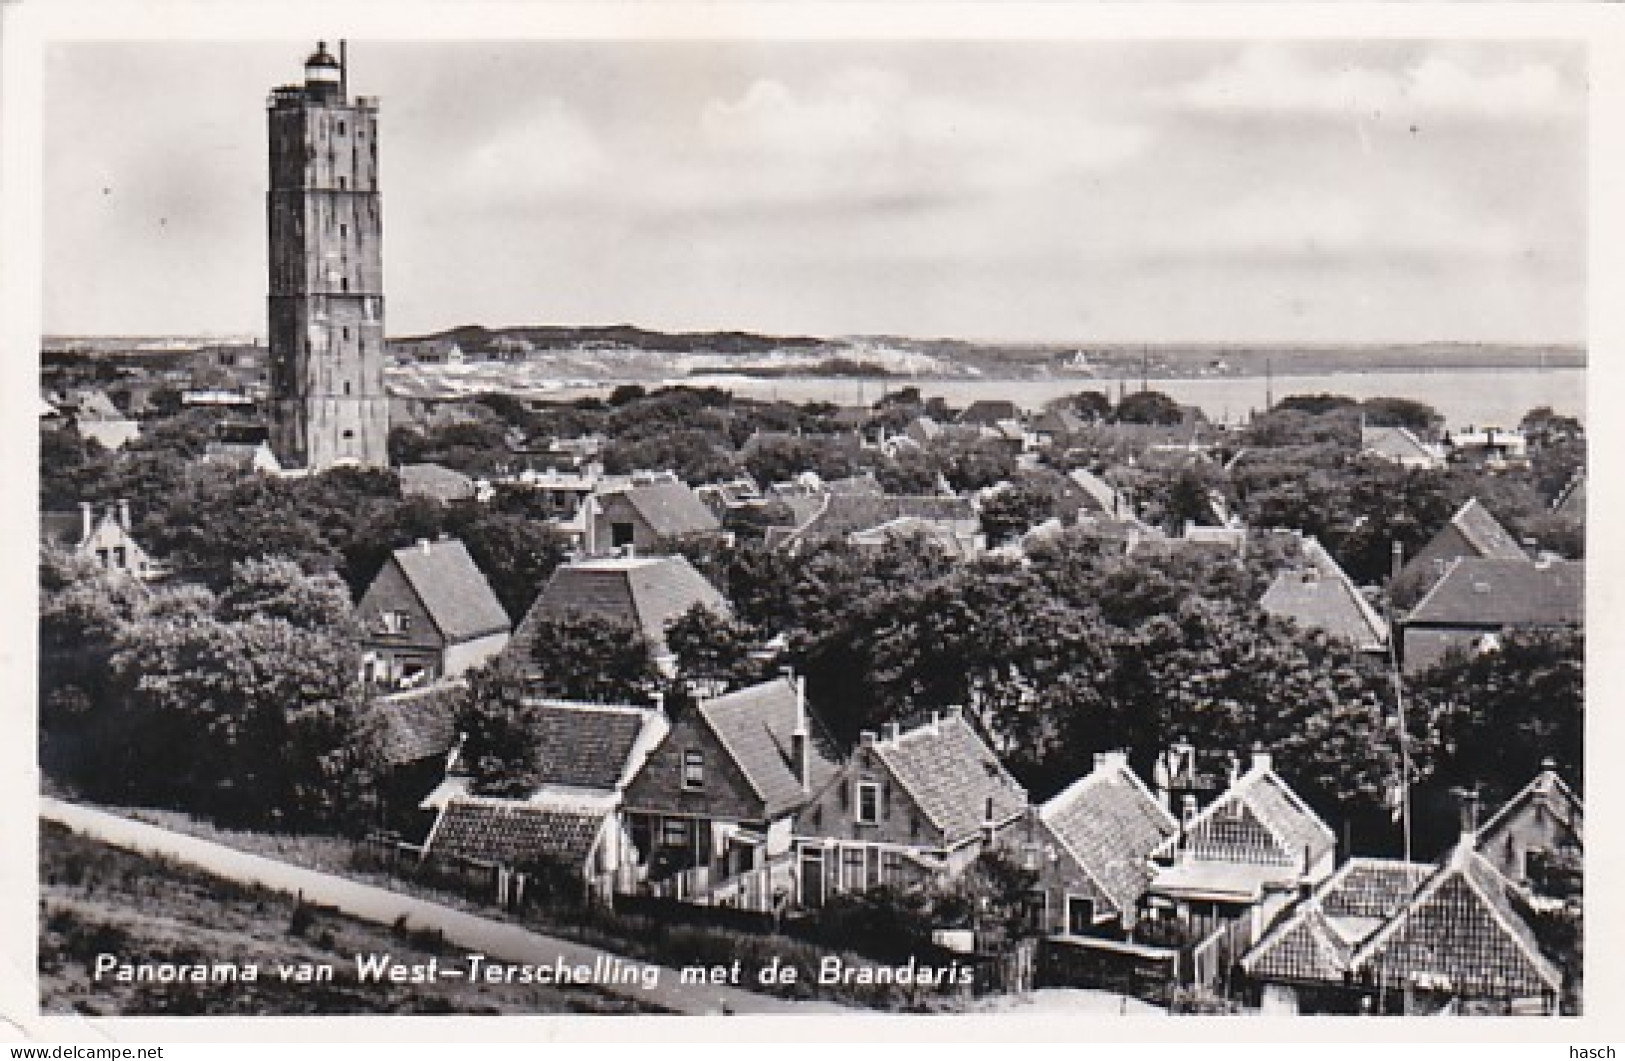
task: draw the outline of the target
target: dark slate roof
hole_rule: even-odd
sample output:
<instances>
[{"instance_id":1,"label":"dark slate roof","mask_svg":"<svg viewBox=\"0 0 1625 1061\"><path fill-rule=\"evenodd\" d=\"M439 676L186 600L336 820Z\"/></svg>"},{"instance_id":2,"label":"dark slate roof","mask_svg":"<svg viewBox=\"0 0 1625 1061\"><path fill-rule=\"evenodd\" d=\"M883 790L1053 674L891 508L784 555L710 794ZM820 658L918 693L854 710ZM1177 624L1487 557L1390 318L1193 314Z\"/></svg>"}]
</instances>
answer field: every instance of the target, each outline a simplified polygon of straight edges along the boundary
<instances>
[{"instance_id":1,"label":"dark slate roof","mask_svg":"<svg viewBox=\"0 0 1625 1061\"><path fill-rule=\"evenodd\" d=\"M725 599L683 556L662 557L606 558L586 560L558 567L514 635L516 646L528 645L541 617L560 618L570 613L599 617L640 629L656 654L665 652L665 626L699 603L722 617L732 614Z\"/></svg>"},{"instance_id":2,"label":"dark slate roof","mask_svg":"<svg viewBox=\"0 0 1625 1061\"><path fill-rule=\"evenodd\" d=\"M656 482L632 486L616 492L627 500L658 536L667 537L719 531L720 524L712 512L687 485L679 482Z\"/></svg>"},{"instance_id":3,"label":"dark slate roof","mask_svg":"<svg viewBox=\"0 0 1625 1061\"><path fill-rule=\"evenodd\" d=\"M764 815L772 818L805 803L809 792L819 790L839 769L821 728L808 712L810 766L808 791L803 792L793 759L791 738L798 723L797 692L789 678L781 678L701 702L697 710L765 804Z\"/></svg>"},{"instance_id":4,"label":"dark slate roof","mask_svg":"<svg viewBox=\"0 0 1625 1061\"><path fill-rule=\"evenodd\" d=\"M1116 906L1119 914L1132 921L1139 900L1155 873L1148 860L1152 852L1177 831L1177 821L1164 810L1122 758L1112 757L1046 803L1039 812L1043 822Z\"/></svg>"},{"instance_id":5,"label":"dark slate roof","mask_svg":"<svg viewBox=\"0 0 1625 1061\"><path fill-rule=\"evenodd\" d=\"M476 484L472 478L456 470L432 463L403 464L398 471L402 496L425 496L445 502L470 499L476 495Z\"/></svg>"},{"instance_id":6,"label":"dark slate roof","mask_svg":"<svg viewBox=\"0 0 1625 1061\"><path fill-rule=\"evenodd\" d=\"M607 815L602 808L535 804L523 801L460 796L447 802L426 845L429 857L452 857L517 867L540 858L548 858L573 867L585 867Z\"/></svg>"},{"instance_id":7,"label":"dark slate roof","mask_svg":"<svg viewBox=\"0 0 1625 1061\"><path fill-rule=\"evenodd\" d=\"M1522 558L1515 560L1464 558L1456 558L1436 585L1406 618L1406 625L1526 626L1577 627L1584 621L1584 562L1557 560L1535 563Z\"/></svg>"},{"instance_id":8,"label":"dark slate roof","mask_svg":"<svg viewBox=\"0 0 1625 1061\"><path fill-rule=\"evenodd\" d=\"M465 641L511 630L511 622L488 582L459 540L449 539L412 545L395 551L393 557L445 638L451 642Z\"/></svg>"},{"instance_id":9,"label":"dark slate roof","mask_svg":"<svg viewBox=\"0 0 1625 1061\"><path fill-rule=\"evenodd\" d=\"M1565 486L1553 504L1553 512L1569 519L1584 520L1586 513L1586 475L1583 469L1574 475Z\"/></svg>"},{"instance_id":10,"label":"dark slate roof","mask_svg":"<svg viewBox=\"0 0 1625 1061\"><path fill-rule=\"evenodd\" d=\"M652 713L641 708L538 700L532 705L538 784L615 791L626 777L633 754Z\"/></svg>"},{"instance_id":11,"label":"dark slate roof","mask_svg":"<svg viewBox=\"0 0 1625 1061\"><path fill-rule=\"evenodd\" d=\"M1264 612L1292 620L1306 629L1319 630L1364 650L1378 650L1387 644L1388 626L1331 556L1311 538L1304 541L1305 561L1295 569L1281 572L1259 601Z\"/></svg>"},{"instance_id":12,"label":"dark slate roof","mask_svg":"<svg viewBox=\"0 0 1625 1061\"><path fill-rule=\"evenodd\" d=\"M867 530L902 517L913 517L926 520L976 522L978 518L974 506L968 498L931 495L897 495L829 494L817 515L797 530L792 537L845 537L853 532Z\"/></svg>"},{"instance_id":13,"label":"dark slate roof","mask_svg":"<svg viewBox=\"0 0 1625 1061\"><path fill-rule=\"evenodd\" d=\"M1533 932L1510 901L1508 882L1472 846L1472 837L1465 837L1402 909L1363 944L1351 960L1360 981L1396 990L1426 980L1448 982L1452 991L1471 997L1535 996L1562 989L1562 974L1540 951Z\"/></svg>"},{"instance_id":14,"label":"dark slate roof","mask_svg":"<svg viewBox=\"0 0 1625 1061\"><path fill-rule=\"evenodd\" d=\"M1306 869L1305 862L1316 863L1335 847L1335 834L1267 764L1258 762L1197 814L1185 830L1184 849L1196 860L1242 864L1279 866L1297 872ZM1164 844L1161 853L1171 853L1180 837L1172 837Z\"/></svg>"},{"instance_id":15,"label":"dark slate roof","mask_svg":"<svg viewBox=\"0 0 1625 1061\"><path fill-rule=\"evenodd\" d=\"M1513 537L1476 498L1471 498L1452 516L1450 522L1483 559L1528 560L1527 554Z\"/></svg>"},{"instance_id":16,"label":"dark slate roof","mask_svg":"<svg viewBox=\"0 0 1625 1061\"><path fill-rule=\"evenodd\" d=\"M377 698L369 708L369 717L379 728L380 749L385 763L390 766L401 766L432 758L446 756L456 741L456 716L467 684L456 680Z\"/></svg>"},{"instance_id":17,"label":"dark slate roof","mask_svg":"<svg viewBox=\"0 0 1625 1061\"><path fill-rule=\"evenodd\" d=\"M958 422L964 424L974 423L992 426L1003 420L1019 420L1022 415L1020 408L1012 400L994 399L981 399L974 402L963 411L958 418Z\"/></svg>"},{"instance_id":18,"label":"dark slate roof","mask_svg":"<svg viewBox=\"0 0 1625 1061\"><path fill-rule=\"evenodd\" d=\"M876 740L871 749L914 800L928 820L943 832L949 847L977 834L986 821L987 801L992 800L994 821L1003 823L1024 810L1027 795L962 716L953 715L903 733L893 740Z\"/></svg>"}]
</instances>

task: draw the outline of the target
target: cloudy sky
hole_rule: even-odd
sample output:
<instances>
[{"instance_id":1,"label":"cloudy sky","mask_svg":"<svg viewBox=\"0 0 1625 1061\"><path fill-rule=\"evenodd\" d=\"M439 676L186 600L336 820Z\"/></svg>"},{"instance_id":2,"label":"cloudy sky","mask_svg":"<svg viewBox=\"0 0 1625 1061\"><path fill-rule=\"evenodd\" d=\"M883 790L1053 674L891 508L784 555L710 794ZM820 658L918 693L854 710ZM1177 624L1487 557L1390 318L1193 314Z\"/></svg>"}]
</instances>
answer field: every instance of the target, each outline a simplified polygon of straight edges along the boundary
<instances>
[{"instance_id":1,"label":"cloudy sky","mask_svg":"<svg viewBox=\"0 0 1625 1061\"><path fill-rule=\"evenodd\" d=\"M557 43L350 43L352 92L380 96L387 311L392 335L470 323L633 323L661 329L734 328L823 335L873 333L1017 339L1572 340L1584 335L1586 68L1579 46L1448 42ZM54 334L264 333L265 93L298 77L312 41L247 44L54 44L46 54L45 329Z\"/></svg>"}]
</instances>

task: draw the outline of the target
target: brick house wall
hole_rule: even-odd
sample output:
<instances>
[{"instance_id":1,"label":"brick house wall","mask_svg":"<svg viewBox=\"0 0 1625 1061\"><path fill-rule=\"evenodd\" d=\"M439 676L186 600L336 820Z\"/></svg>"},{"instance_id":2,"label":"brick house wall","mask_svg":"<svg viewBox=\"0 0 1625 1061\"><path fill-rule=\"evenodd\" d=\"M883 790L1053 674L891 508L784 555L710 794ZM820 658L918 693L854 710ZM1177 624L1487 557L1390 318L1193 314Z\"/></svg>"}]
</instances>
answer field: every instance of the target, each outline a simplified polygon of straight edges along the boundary
<instances>
[{"instance_id":1,"label":"brick house wall","mask_svg":"<svg viewBox=\"0 0 1625 1061\"><path fill-rule=\"evenodd\" d=\"M376 654L387 671L387 680L397 680L415 666L429 671L431 678L444 674L446 644L425 606L392 557L370 585L358 606L358 612L366 630L363 648ZM404 617L405 625L400 633L387 632L384 615L396 613Z\"/></svg>"}]
</instances>

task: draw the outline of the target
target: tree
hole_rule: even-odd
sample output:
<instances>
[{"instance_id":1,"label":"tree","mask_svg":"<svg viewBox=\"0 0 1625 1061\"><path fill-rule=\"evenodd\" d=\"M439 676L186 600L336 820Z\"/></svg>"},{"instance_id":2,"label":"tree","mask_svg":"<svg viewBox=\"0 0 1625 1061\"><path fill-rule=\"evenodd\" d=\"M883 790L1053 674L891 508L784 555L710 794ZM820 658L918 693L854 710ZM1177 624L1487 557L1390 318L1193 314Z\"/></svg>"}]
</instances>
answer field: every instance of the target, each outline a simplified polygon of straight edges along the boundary
<instances>
[{"instance_id":1,"label":"tree","mask_svg":"<svg viewBox=\"0 0 1625 1061\"><path fill-rule=\"evenodd\" d=\"M1544 759L1553 758L1560 772L1577 786L1584 785L1584 636L1578 631L1532 630L1504 632L1497 647L1474 653L1453 653L1414 681L1411 693L1426 724L1424 743L1432 749L1438 786L1478 787L1491 806L1515 793L1538 772Z\"/></svg>"},{"instance_id":2,"label":"tree","mask_svg":"<svg viewBox=\"0 0 1625 1061\"><path fill-rule=\"evenodd\" d=\"M1032 527L1056 515L1057 499L1053 491L1040 483L1028 481L1013 483L984 497L979 514L981 525L990 545L997 545L1019 536Z\"/></svg>"},{"instance_id":3,"label":"tree","mask_svg":"<svg viewBox=\"0 0 1625 1061\"><path fill-rule=\"evenodd\" d=\"M459 757L461 765L470 772L474 791L481 794L525 798L535 792L541 780L535 752L539 746L537 713L534 699L528 694L523 670L502 657L468 674L468 687L456 712L456 725L461 743Z\"/></svg>"},{"instance_id":4,"label":"tree","mask_svg":"<svg viewBox=\"0 0 1625 1061\"><path fill-rule=\"evenodd\" d=\"M1184 415L1182 407L1172 398L1164 393L1152 390L1144 390L1125 396L1116 408L1114 417L1117 422L1155 425L1175 425L1182 422Z\"/></svg>"},{"instance_id":5,"label":"tree","mask_svg":"<svg viewBox=\"0 0 1625 1061\"><path fill-rule=\"evenodd\" d=\"M462 506L449 511L447 522L451 531L464 542L472 559L486 577L511 620L516 624L521 621L557 567L568 559L570 547L569 539L552 524L479 506Z\"/></svg>"},{"instance_id":6,"label":"tree","mask_svg":"<svg viewBox=\"0 0 1625 1061\"><path fill-rule=\"evenodd\" d=\"M352 627L355 622L354 610L343 582L335 575L306 576L293 561L277 558L260 558L234 564L232 579L217 604L218 614L227 621L243 621L259 616L284 620L299 628L318 630L339 630Z\"/></svg>"},{"instance_id":7,"label":"tree","mask_svg":"<svg viewBox=\"0 0 1625 1061\"><path fill-rule=\"evenodd\" d=\"M719 616L709 608L697 604L667 625L666 643L677 659L678 673L684 681L701 683L714 691L714 695L751 685L766 678L764 663L753 655L757 640L749 628L735 621Z\"/></svg>"},{"instance_id":8,"label":"tree","mask_svg":"<svg viewBox=\"0 0 1625 1061\"><path fill-rule=\"evenodd\" d=\"M1374 397L1360 403L1367 425L1374 427L1390 426L1407 428L1423 439L1432 438L1445 420L1434 408L1423 402L1403 398L1387 397Z\"/></svg>"},{"instance_id":9,"label":"tree","mask_svg":"<svg viewBox=\"0 0 1625 1061\"><path fill-rule=\"evenodd\" d=\"M1086 420L1093 422L1102 422L1110 418L1112 406L1109 396L1098 389L1074 393L1059 400L1058 404Z\"/></svg>"},{"instance_id":10,"label":"tree","mask_svg":"<svg viewBox=\"0 0 1625 1061\"><path fill-rule=\"evenodd\" d=\"M568 613L561 616L537 616L530 629L530 639L524 647L537 692L548 697L598 703L642 703L663 685L642 632L631 626L601 617L578 613Z\"/></svg>"}]
</instances>

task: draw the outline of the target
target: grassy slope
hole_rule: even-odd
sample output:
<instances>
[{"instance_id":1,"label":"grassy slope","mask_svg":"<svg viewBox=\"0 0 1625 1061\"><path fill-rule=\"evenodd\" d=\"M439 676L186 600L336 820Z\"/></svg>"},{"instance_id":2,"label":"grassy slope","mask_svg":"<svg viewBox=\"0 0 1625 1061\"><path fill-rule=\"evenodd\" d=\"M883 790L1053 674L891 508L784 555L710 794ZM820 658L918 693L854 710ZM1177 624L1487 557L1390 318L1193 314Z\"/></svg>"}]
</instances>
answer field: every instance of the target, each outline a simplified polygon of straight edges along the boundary
<instances>
[{"instance_id":1,"label":"grassy slope","mask_svg":"<svg viewBox=\"0 0 1625 1061\"><path fill-rule=\"evenodd\" d=\"M632 1005L590 989L526 985L359 985L353 975L353 954L389 953L406 962L460 959L459 953L422 934L400 935L355 919L305 907L295 917L295 899L277 892L226 882L187 867L118 850L49 823L41 823L40 991L42 1012L108 1015L271 1015L421 1013L635 1013ZM90 965L98 952L114 953L129 962L256 962L261 970L258 982L208 985L94 983ZM335 981L323 984L283 984L273 970L277 962L331 963L335 968Z\"/></svg>"}]
</instances>

